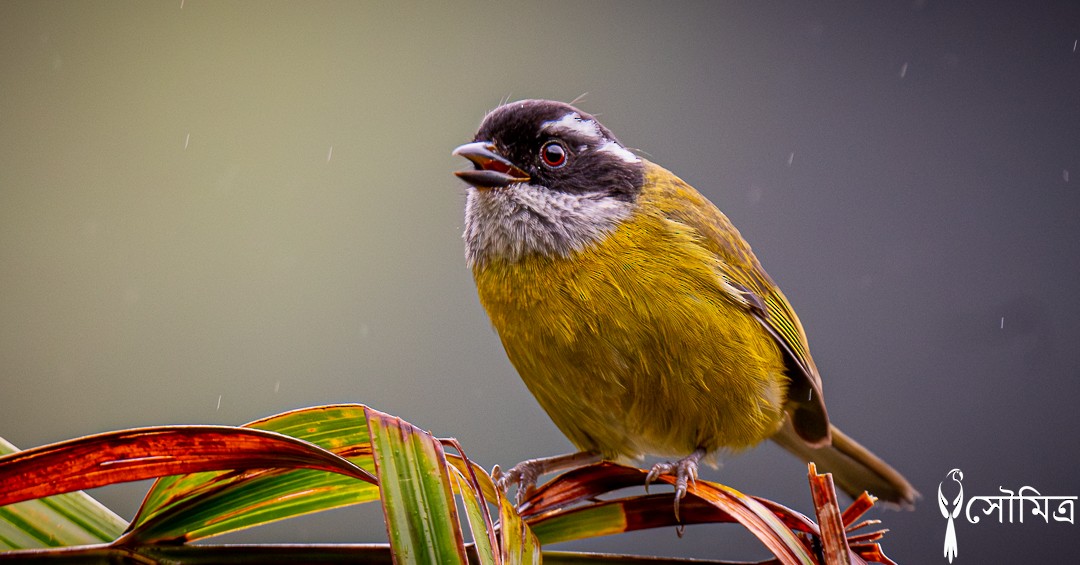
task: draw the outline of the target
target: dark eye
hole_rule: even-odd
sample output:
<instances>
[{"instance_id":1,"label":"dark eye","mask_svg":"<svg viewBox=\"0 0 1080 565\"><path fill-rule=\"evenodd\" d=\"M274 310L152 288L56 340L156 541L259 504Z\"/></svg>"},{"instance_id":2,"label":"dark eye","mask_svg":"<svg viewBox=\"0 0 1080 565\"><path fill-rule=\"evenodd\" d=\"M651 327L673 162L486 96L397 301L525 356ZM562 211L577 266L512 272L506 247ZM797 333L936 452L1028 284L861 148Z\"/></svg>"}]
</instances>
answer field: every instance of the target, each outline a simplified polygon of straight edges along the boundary
<instances>
[{"instance_id":1,"label":"dark eye","mask_svg":"<svg viewBox=\"0 0 1080 565\"><path fill-rule=\"evenodd\" d=\"M542 146L540 153L542 160L548 167L555 168L560 167L566 163L567 157L565 148L559 143L555 141L549 141Z\"/></svg>"}]
</instances>

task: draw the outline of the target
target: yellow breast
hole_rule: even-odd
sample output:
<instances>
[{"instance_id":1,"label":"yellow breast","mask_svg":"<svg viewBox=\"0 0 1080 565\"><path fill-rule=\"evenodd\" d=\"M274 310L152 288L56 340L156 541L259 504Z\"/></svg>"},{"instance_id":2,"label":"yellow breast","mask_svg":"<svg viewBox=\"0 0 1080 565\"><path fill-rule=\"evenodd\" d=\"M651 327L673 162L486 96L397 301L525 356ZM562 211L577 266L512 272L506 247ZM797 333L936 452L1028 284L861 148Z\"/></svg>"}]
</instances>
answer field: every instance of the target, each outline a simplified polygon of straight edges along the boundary
<instances>
[{"instance_id":1,"label":"yellow breast","mask_svg":"<svg viewBox=\"0 0 1080 565\"><path fill-rule=\"evenodd\" d=\"M729 290L719 273L718 258L695 230L670 219L664 208L686 201L671 186L649 182L640 197L635 212L603 240L567 257L531 255L512 262L495 260L473 267L479 296L516 370L555 423L579 449L600 451L606 457L652 455L684 456L695 449L744 448L769 437L782 421L786 382L783 359L776 343Z\"/></svg>"}]
</instances>

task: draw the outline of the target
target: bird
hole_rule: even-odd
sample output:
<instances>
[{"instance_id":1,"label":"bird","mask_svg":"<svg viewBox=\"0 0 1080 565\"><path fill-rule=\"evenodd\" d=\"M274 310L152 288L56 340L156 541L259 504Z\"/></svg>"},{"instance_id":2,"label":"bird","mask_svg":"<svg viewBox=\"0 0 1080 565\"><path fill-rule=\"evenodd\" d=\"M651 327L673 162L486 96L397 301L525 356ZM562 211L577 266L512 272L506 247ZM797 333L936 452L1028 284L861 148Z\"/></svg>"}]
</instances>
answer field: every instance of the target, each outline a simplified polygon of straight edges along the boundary
<instances>
[{"instance_id":1,"label":"bird","mask_svg":"<svg viewBox=\"0 0 1080 565\"><path fill-rule=\"evenodd\" d=\"M494 475L504 489L516 485L518 503L532 491L540 475L602 461L640 460L647 455L665 459L649 468L645 486L664 474L674 476L676 513L702 462L714 466L718 454L742 451L769 439L835 477L835 483L854 498L864 491L898 507L911 508L919 494L899 472L835 427L827 414L820 377L798 316L734 225L720 209L675 174L631 151L592 115L560 101L529 99L501 105L486 114L473 138L451 152L473 166L454 173L466 183L463 236L466 262L473 275L478 296L514 368L549 417L577 449L575 453L530 459Z\"/></svg>"}]
</instances>

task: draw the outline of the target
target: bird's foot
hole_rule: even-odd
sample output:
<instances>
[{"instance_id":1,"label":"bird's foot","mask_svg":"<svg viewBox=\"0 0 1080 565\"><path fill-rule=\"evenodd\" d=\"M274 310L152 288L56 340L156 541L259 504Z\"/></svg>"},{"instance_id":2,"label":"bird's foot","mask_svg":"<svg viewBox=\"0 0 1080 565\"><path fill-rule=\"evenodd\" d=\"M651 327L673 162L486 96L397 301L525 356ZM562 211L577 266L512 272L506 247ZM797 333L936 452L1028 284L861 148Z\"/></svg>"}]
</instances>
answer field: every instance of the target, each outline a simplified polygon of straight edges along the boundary
<instances>
[{"instance_id":1,"label":"bird's foot","mask_svg":"<svg viewBox=\"0 0 1080 565\"><path fill-rule=\"evenodd\" d=\"M521 462L504 472L497 465L492 469L491 476L497 487L505 494L512 485L517 487L515 501L516 505L521 505L535 490L537 480L542 475L593 463L601 460L600 455L592 452L579 452L575 453L543 458L532 459Z\"/></svg>"},{"instance_id":2,"label":"bird's foot","mask_svg":"<svg viewBox=\"0 0 1080 565\"><path fill-rule=\"evenodd\" d=\"M681 499L685 497L689 483L696 483L698 472L698 464L706 452L700 448L685 457L675 462L661 462L653 465L645 479L646 491L650 484L664 474L675 476L675 493L674 510L677 521L679 517L679 507Z\"/></svg>"},{"instance_id":3,"label":"bird's foot","mask_svg":"<svg viewBox=\"0 0 1080 565\"><path fill-rule=\"evenodd\" d=\"M515 503L519 505L535 490L536 482L542 472L539 463L543 459L534 459L521 462L504 473L497 464L492 468L491 476L497 488L506 494L513 485L517 487Z\"/></svg>"}]
</instances>

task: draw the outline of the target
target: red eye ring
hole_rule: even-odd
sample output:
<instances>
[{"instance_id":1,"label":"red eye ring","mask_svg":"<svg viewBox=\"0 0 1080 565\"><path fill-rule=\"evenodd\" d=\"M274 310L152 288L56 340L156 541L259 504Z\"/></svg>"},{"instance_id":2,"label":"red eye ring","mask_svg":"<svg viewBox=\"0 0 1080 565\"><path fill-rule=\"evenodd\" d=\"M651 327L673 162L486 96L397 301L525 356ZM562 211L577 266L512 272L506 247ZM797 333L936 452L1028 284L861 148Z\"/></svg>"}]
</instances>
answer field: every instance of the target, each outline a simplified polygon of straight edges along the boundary
<instances>
[{"instance_id":1,"label":"red eye ring","mask_svg":"<svg viewBox=\"0 0 1080 565\"><path fill-rule=\"evenodd\" d=\"M560 143L556 141L549 141L541 147L540 155L545 165L551 168L558 168L566 164L567 158L567 152L564 146Z\"/></svg>"}]
</instances>

